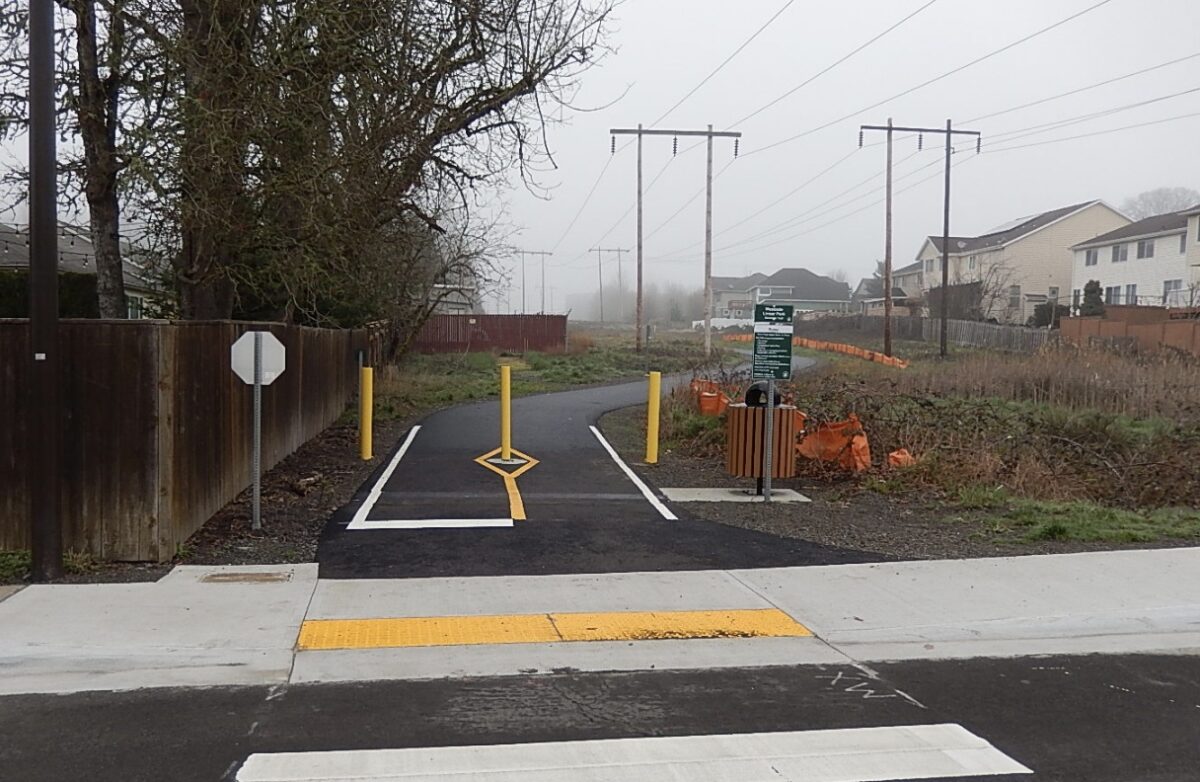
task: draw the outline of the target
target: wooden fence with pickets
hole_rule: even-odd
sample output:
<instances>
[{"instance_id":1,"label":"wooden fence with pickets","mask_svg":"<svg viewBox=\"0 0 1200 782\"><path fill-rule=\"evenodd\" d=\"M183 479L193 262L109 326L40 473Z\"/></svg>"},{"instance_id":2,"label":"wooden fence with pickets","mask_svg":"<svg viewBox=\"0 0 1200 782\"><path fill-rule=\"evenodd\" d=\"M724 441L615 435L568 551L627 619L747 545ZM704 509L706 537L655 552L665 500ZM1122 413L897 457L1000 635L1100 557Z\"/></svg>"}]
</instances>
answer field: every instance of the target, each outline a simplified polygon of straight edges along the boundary
<instances>
[{"instance_id":1,"label":"wooden fence with pickets","mask_svg":"<svg viewBox=\"0 0 1200 782\"><path fill-rule=\"evenodd\" d=\"M65 320L60 325L62 462L59 486L65 548L109 560L164 561L213 514L237 496L251 481L252 392L230 369L230 345L248 329L269 329L287 348L286 372L263 390L263 470L270 468L334 422L357 392L358 351L377 352L381 344L366 330L327 330L271 323ZM28 320L0 321L0 550L28 548L29 492L26 453L28 431Z\"/></svg>"}]
</instances>

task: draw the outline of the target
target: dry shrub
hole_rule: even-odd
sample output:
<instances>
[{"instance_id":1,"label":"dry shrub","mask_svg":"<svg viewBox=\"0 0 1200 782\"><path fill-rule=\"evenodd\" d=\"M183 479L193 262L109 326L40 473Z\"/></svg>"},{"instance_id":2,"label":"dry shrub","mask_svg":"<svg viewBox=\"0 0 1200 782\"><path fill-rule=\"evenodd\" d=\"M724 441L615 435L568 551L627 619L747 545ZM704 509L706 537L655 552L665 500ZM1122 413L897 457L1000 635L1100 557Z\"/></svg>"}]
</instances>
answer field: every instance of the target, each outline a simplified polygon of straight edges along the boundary
<instances>
[{"instance_id":1,"label":"dry shrub","mask_svg":"<svg viewBox=\"0 0 1200 782\"><path fill-rule=\"evenodd\" d=\"M591 350L595 347L595 340L591 335L582 333L572 333L568 337L569 352L574 355L585 353Z\"/></svg>"},{"instance_id":2,"label":"dry shrub","mask_svg":"<svg viewBox=\"0 0 1200 782\"><path fill-rule=\"evenodd\" d=\"M862 419L877 465L890 450L905 447L920 459L917 466L903 471L908 482L953 491L969 486L1002 487L1015 494L1040 499L1084 499L1111 505L1131 507L1200 506L1200 472L1193 466L1200 462L1200 428L1142 420L1095 410L1075 411L1065 407L987 397L903 391L891 385L851 379L836 370L799 376L793 390L799 405L817 422L842 420L852 411Z\"/></svg>"},{"instance_id":3,"label":"dry shrub","mask_svg":"<svg viewBox=\"0 0 1200 782\"><path fill-rule=\"evenodd\" d=\"M898 391L982 398L988 397L1052 405L1077 410L1096 410L1138 418L1163 418L1178 422L1200 422L1200 361L1179 354L1131 355L1102 350L1052 346L1030 356L979 351L960 355L950 362L923 362L887 376Z\"/></svg>"}]
</instances>

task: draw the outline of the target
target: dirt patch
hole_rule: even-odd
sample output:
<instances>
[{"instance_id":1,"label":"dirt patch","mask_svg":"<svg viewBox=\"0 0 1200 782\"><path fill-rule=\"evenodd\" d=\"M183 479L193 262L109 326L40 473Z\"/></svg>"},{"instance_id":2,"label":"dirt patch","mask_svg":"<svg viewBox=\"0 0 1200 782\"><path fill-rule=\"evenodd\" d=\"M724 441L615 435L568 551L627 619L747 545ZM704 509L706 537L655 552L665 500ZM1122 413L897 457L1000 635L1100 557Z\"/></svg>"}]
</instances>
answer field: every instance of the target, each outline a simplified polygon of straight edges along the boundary
<instances>
[{"instance_id":1,"label":"dirt patch","mask_svg":"<svg viewBox=\"0 0 1200 782\"><path fill-rule=\"evenodd\" d=\"M338 423L304 445L262 477L262 531L251 530L251 492L249 488L215 515L185 543L175 564L280 564L313 562L320 534L331 514L349 502L358 489L378 466L383 455L389 453L410 425L408 421L383 421L374 428L375 459L365 463L359 458L357 427L352 423Z\"/></svg>"},{"instance_id":2,"label":"dirt patch","mask_svg":"<svg viewBox=\"0 0 1200 782\"><path fill-rule=\"evenodd\" d=\"M1018 536L992 533L984 524L985 512L965 510L948 505L945 497L932 492L882 494L864 487L864 482L852 477L814 481L810 476L774 482L775 487L793 489L813 499L806 504L687 503L685 512L698 518L784 537L904 559L969 558L1193 545L1187 541L1170 541L1154 544L1070 541L1027 541ZM613 412L601 418L601 427L613 446L651 482L660 487L753 487L753 479L737 479L726 474L720 457L694 457L667 450L660 454L660 463L655 467L642 466L644 406Z\"/></svg>"}]
</instances>

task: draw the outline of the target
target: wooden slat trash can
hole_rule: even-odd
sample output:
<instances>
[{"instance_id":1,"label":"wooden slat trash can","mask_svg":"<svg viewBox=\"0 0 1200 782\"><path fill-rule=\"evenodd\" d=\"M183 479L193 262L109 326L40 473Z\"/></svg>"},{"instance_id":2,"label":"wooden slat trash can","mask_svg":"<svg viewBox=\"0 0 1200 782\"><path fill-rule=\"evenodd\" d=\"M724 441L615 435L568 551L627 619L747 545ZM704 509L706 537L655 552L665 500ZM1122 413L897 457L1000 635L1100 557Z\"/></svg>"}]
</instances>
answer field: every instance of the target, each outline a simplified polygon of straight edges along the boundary
<instances>
[{"instance_id":1,"label":"wooden slat trash can","mask_svg":"<svg viewBox=\"0 0 1200 782\"><path fill-rule=\"evenodd\" d=\"M763 478L764 439L766 416L766 407L750 407L740 403L729 405L726 412L726 468L728 473L736 477ZM772 478L790 478L796 475L795 441L797 433L795 406L782 405L774 408L772 468Z\"/></svg>"}]
</instances>

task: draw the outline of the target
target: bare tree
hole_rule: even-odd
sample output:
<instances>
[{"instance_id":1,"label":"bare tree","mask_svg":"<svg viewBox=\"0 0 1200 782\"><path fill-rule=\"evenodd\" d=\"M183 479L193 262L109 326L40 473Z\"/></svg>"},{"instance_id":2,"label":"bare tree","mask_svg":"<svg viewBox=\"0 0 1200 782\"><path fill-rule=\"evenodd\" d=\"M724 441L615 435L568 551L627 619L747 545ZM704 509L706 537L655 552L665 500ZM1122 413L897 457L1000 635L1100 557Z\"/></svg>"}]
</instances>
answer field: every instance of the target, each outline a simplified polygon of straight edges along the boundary
<instances>
[{"instance_id":1,"label":"bare tree","mask_svg":"<svg viewBox=\"0 0 1200 782\"><path fill-rule=\"evenodd\" d=\"M57 100L59 133L65 143L60 148L63 206L79 211L81 196L88 211L91 243L96 254L98 308L101 318L126 318L119 203L124 172L139 161L169 95L162 53L145 37L128 34L126 23L127 6L136 0L58 0ZM27 3L7 0L0 7L0 35L3 39L0 61L0 109L4 115L3 137L10 140L24 133L28 125L25 109L28 80L28 22ZM5 180L11 195L24 199L27 171L12 171Z\"/></svg>"},{"instance_id":2,"label":"bare tree","mask_svg":"<svg viewBox=\"0 0 1200 782\"><path fill-rule=\"evenodd\" d=\"M1121 211L1135 221L1156 215L1180 211L1200 204L1200 191L1185 187L1163 187L1143 192L1122 202Z\"/></svg>"}]
</instances>

